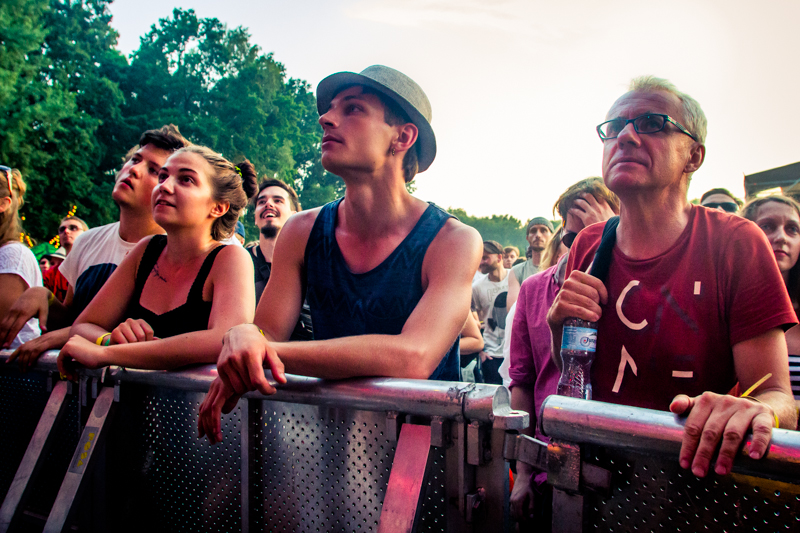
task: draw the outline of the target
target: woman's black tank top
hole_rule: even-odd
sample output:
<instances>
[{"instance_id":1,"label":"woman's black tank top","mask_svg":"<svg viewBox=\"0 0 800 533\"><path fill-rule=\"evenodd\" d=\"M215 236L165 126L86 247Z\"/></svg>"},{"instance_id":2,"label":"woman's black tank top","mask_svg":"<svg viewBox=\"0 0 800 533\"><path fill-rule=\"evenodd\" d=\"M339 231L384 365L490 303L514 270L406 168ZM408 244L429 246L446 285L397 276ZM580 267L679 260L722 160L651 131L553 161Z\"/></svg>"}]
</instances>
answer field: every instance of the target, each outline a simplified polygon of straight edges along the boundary
<instances>
[{"instance_id":1,"label":"woman's black tank top","mask_svg":"<svg viewBox=\"0 0 800 533\"><path fill-rule=\"evenodd\" d=\"M140 303L141 295L145 284L167 242L167 235L155 235L148 244L139 265L133 294L128 308L127 317L137 319L142 319L150 325L154 332L154 336L164 338L190 332L208 329L208 323L213 302L207 302L202 299L203 287L217 255L222 249L224 245L220 245L209 253L203 263L190 289L186 302L178 307L159 315L143 307Z\"/></svg>"}]
</instances>

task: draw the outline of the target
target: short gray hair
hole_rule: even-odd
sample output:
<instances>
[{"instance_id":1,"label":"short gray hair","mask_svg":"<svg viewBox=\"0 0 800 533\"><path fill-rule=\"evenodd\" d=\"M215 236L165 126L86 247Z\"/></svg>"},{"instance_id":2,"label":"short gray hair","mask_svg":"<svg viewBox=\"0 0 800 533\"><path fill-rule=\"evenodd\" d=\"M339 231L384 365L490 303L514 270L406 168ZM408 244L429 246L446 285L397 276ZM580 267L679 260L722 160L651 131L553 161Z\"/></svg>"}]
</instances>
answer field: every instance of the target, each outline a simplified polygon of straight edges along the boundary
<instances>
[{"instance_id":1,"label":"short gray hair","mask_svg":"<svg viewBox=\"0 0 800 533\"><path fill-rule=\"evenodd\" d=\"M635 78L630 82L629 91L649 92L658 91L664 91L674 94L681 102L684 116L682 120L686 121L682 125L695 136L700 143L704 145L707 132L707 119L702 109L697 101L687 94L680 91L668 80L649 75Z\"/></svg>"}]
</instances>

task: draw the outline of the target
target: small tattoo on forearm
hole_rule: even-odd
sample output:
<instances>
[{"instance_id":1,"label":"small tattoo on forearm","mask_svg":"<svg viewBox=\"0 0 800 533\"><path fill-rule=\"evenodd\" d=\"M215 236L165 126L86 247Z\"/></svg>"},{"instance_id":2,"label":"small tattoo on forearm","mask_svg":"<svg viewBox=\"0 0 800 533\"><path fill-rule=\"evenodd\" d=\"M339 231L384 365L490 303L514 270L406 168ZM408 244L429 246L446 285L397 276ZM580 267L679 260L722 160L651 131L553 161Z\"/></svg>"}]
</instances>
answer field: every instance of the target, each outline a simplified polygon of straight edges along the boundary
<instances>
[{"instance_id":1,"label":"small tattoo on forearm","mask_svg":"<svg viewBox=\"0 0 800 533\"><path fill-rule=\"evenodd\" d=\"M153 276L154 276L158 279L164 282L168 282L168 280L161 275L159 271L157 263L156 263L153 268L152 272L151 272Z\"/></svg>"}]
</instances>

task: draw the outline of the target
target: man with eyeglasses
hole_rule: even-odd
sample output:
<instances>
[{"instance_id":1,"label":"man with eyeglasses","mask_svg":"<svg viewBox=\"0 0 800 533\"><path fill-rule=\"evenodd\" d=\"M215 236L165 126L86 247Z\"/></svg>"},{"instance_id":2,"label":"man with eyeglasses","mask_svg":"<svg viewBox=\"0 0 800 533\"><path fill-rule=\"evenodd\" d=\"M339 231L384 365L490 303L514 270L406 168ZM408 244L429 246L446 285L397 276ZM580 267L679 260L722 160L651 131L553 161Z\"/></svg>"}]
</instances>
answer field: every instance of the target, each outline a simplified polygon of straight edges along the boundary
<instances>
[{"instance_id":1,"label":"man with eyeglasses","mask_svg":"<svg viewBox=\"0 0 800 533\"><path fill-rule=\"evenodd\" d=\"M720 449L714 472L727 475L746 433L752 429L752 443L745 448L750 457L758 459L765 454L774 427L795 429L797 414L790 390L787 351L783 330L798 323L770 248L762 232L752 223L726 213L692 205L687 198L688 183L705 158L706 119L698 103L663 79L646 77L633 80L630 91L616 101L597 130L603 145L603 177L606 184L621 200L619 224L610 234L612 245L608 276L602 281L586 273L603 236L604 225L598 224L585 229L573 242L567 267L567 277L548 314L555 363L560 367L559 349L564 320L570 316L598 322L597 352L592 369L593 400L664 410L687 416L679 463L701 478L706 475L718 445ZM744 399L726 394L738 383L742 391L755 387Z\"/></svg>"},{"instance_id":2,"label":"man with eyeglasses","mask_svg":"<svg viewBox=\"0 0 800 533\"><path fill-rule=\"evenodd\" d=\"M721 211L736 214L743 205L743 201L734 196L731 192L724 188L714 188L703 194L701 198L700 205L712 209L717 209Z\"/></svg>"}]
</instances>

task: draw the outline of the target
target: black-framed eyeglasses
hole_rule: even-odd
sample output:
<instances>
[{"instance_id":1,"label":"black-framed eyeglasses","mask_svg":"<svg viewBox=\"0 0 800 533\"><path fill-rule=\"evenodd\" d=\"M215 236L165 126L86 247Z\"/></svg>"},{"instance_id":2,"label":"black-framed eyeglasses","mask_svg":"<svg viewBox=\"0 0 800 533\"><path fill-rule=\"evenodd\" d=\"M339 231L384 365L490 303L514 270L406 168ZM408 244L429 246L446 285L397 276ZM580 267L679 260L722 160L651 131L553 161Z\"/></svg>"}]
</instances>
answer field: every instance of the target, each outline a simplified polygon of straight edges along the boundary
<instances>
[{"instance_id":1,"label":"black-framed eyeglasses","mask_svg":"<svg viewBox=\"0 0 800 533\"><path fill-rule=\"evenodd\" d=\"M12 170L11 168L6 166L0 165L0 171L4 172L4 173L6 177L9 190L9 195L13 197L12 178Z\"/></svg>"},{"instance_id":2,"label":"black-framed eyeglasses","mask_svg":"<svg viewBox=\"0 0 800 533\"><path fill-rule=\"evenodd\" d=\"M730 213L736 213L739 209L738 205L734 202L708 202L701 205L711 209L716 209L718 208Z\"/></svg>"},{"instance_id":3,"label":"black-framed eyeglasses","mask_svg":"<svg viewBox=\"0 0 800 533\"><path fill-rule=\"evenodd\" d=\"M627 124L632 123L635 131L640 134L651 134L659 132L663 130L667 123L671 123L684 133L696 141L698 140L696 136L691 133L683 126L671 117L665 114L647 113L631 119L627 119L620 117L601 123L596 129L598 134L603 141L617 138Z\"/></svg>"},{"instance_id":4,"label":"black-framed eyeglasses","mask_svg":"<svg viewBox=\"0 0 800 533\"><path fill-rule=\"evenodd\" d=\"M577 235L577 232L569 231L564 228L562 231L561 243L567 248L570 249Z\"/></svg>"}]
</instances>

